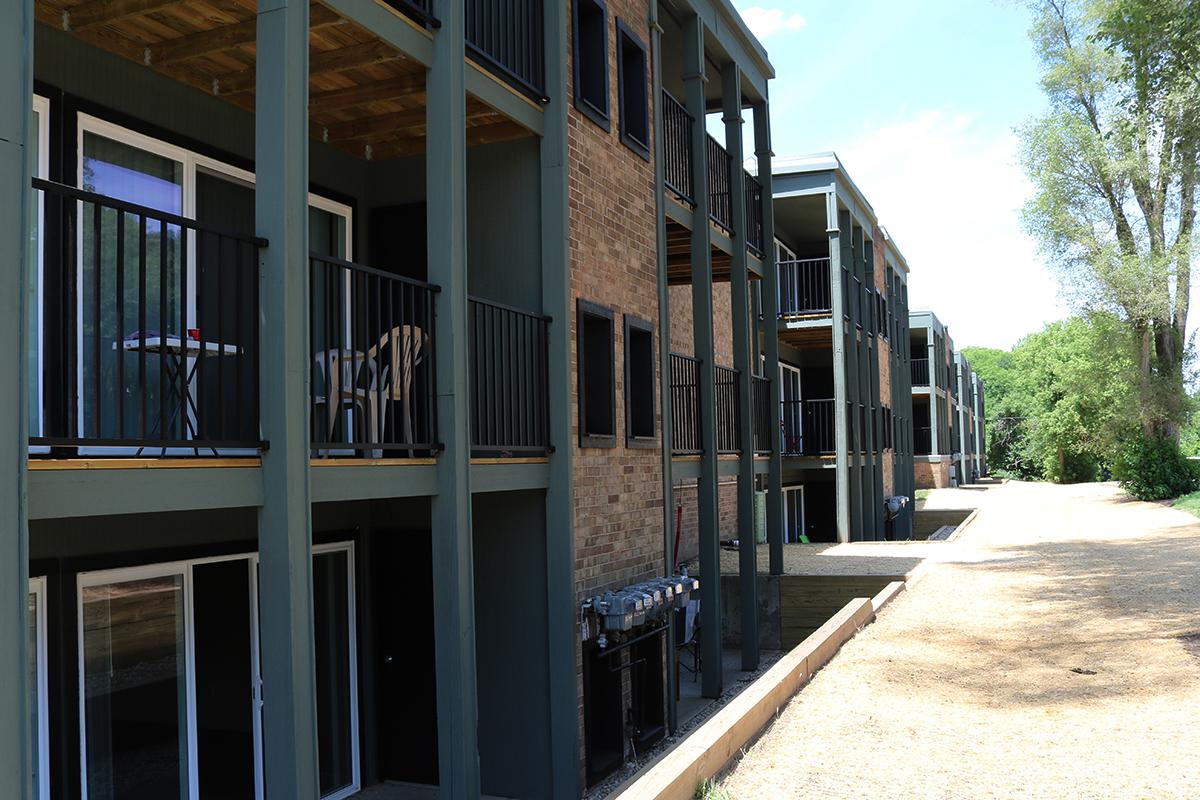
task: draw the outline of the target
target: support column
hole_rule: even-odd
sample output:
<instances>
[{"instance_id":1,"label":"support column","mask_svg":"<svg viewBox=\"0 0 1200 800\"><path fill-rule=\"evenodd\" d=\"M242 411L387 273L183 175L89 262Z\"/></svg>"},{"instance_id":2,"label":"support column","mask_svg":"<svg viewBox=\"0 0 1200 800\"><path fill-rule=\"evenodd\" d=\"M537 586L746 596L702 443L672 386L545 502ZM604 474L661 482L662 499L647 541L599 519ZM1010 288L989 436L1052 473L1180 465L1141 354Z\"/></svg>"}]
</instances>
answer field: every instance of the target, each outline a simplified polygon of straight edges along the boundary
<instances>
[{"instance_id":1,"label":"support column","mask_svg":"<svg viewBox=\"0 0 1200 800\"><path fill-rule=\"evenodd\" d=\"M874 241L864 248L864 287L869 291L865 296L869 302L869 319L873 321L871 327L873 335L864 335L864 343L867 353L867 406L869 423L867 433L868 446L867 477L869 481L864 510L868 513L869 526L868 531L872 540L882 540L884 536L883 487L883 460L880 387L880 375L881 365L880 354L882 337L881 331L886 322L877 317L875 286Z\"/></svg>"},{"instance_id":2,"label":"support column","mask_svg":"<svg viewBox=\"0 0 1200 800\"><path fill-rule=\"evenodd\" d=\"M859 254L862 244L862 232L847 212L846 236L841 239L843 262L848 271L851 316L846 333L848 340L846 350L847 398L849 406L841 411L849 416L849 431L850 461L849 476L850 510L849 524L850 540L857 541L863 539L864 525L862 510L862 495L863 433L859 405L862 399L860 361L860 328L862 315L859 270Z\"/></svg>"},{"instance_id":3,"label":"support column","mask_svg":"<svg viewBox=\"0 0 1200 800\"><path fill-rule=\"evenodd\" d=\"M927 366L929 381L929 396L930 458L940 455L940 416L937 412L938 408L938 368L937 354L940 350L937 340L937 334L931 316L930 323L926 330L927 334Z\"/></svg>"},{"instance_id":4,"label":"support column","mask_svg":"<svg viewBox=\"0 0 1200 800\"><path fill-rule=\"evenodd\" d=\"M433 38L433 58L427 78L427 227L429 280L441 286L435 327L438 425L443 449L437 460L438 493L432 500L432 522L440 796L444 800L471 800L480 796L474 615L474 594L468 396L467 212L466 208L465 13L462 3L446 3L439 12L441 26Z\"/></svg>"},{"instance_id":5,"label":"support column","mask_svg":"<svg viewBox=\"0 0 1200 800\"><path fill-rule=\"evenodd\" d=\"M26 497L28 425L26 357L30 345L26 332L26 285L31 254L30 244L32 159L36 156L36 143L31 136L32 98L33 3L29 0L3 0L0 32L0 107L6 111L0 115L0 210L7 225L0 234L0 345L6 352L18 356L6 359L0 373L0 501L0 687L0 796L21 800L32 797L31 775L32 739L29 704L28 617L28 523Z\"/></svg>"},{"instance_id":6,"label":"support column","mask_svg":"<svg viewBox=\"0 0 1200 800\"><path fill-rule=\"evenodd\" d=\"M857 473L860 509L860 523L857 533L863 541L871 541L874 537L874 508L871 498L873 483L873 438L869 423L870 417L870 385L871 339L869 333L869 321L870 309L865 291L868 284L865 253L868 243L864 228L856 225L854 238L855 260L855 274L859 277L858 292L859 325L856 353L858 370L857 395L861 409L856 411L855 421L859 428L859 448L860 460Z\"/></svg>"},{"instance_id":7,"label":"support column","mask_svg":"<svg viewBox=\"0 0 1200 800\"><path fill-rule=\"evenodd\" d=\"M308 0L260 0L257 19L256 198L256 230L270 244L262 251L261 330L261 430L270 447L262 455L264 502L259 514L261 639L263 692L264 777L268 798L315 800L319 795L311 553L311 507L309 489L309 376L310 372L308 302Z\"/></svg>"},{"instance_id":8,"label":"support column","mask_svg":"<svg viewBox=\"0 0 1200 800\"><path fill-rule=\"evenodd\" d=\"M765 359L764 372L769 382L768 419L771 450L768 471L767 516L767 534L769 550L769 571L771 575L783 575L784 537L782 483L782 444L779 375L778 304L777 289L778 285L776 253L774 244L772 150L768 100L754 104L755 154L757 158L759 183L762 189L763 250L762 313L765 338Z\"/></svg>"},{"instance_id":9,"label":"support column","mask_svg":"<svg viewBox=\"0 0 1200 800\"><path fill-rule=\"evenodd\" d=\"M741 73L735 62L727 62L722 69L722 96L726 146L732 166L730 187L733 234L733 252L731 260L731 312L734 368L738 371L738 424L740 447L737 489L738 504L739 574L741 617L741 653L743 671L757 670L759 658L757 591L757 537L754 521L754 444L752 392L752 361L750 345L748 243L743 149Z\"/></svg>"},{"instance_id":10,"label":"support column","mask_svg":"<svg viewBox=\"0 0 1200 800\"><path fill-rule=\"evenodd\" d=\"M544 130L540 147L542 295L543 313L551 317L548 351L550 442L555 446L550 456L549 483L546 495L546 535L550 672L551 773L554 798L579 796L578 695L576 670L575 561L571 392L573 384L570 345L572 312L568 239L568 99L564 90L551 91L543 112ZM565 3L544 3L543 29L546 33L546 86L566 87L568 11Z\"/></svg>"},{"instance_id":11,"label":"support column","mask_svg":"<svg viewBox=\"0 0 1200 800\"><path fill-rule=\"evenodd\" d=\"M848 294L846 283L848 276L843 273L842 265L851 235L849 212L838 210L836 194L832 191L827 194L827 230L830 259L832 301L833 306L831 324L834 395L836 521L838 542L849 542L851 527L850 464L851 433L847 411L849 401L847 340L854 332L853 320L848 320Z\"/></svg>"},{"instance_id":12,"label":"support column","mask_svg":"<svg viewBox=\"0 0 1200 800\"><path fill-rule=\"evenodd\" d=\"M695 203L693 213L690 257L691 265L694 354L699 361L699 426L702 451L697 489L701 610L705 630L719 632L721 620L717 450L715 417L714 350L709 181L707 157L704 38L704 26L699 16L692 16L684 23L684 62L687 112L692 116L691 164ZM719 697L723 688L721 636L702 636L702 695L711 698Z\"/></svg>"},{"instance_id":13,"label":"support column","mask_svg":"<svg viewBox=\"0 0 1200 800\"><path fill-rule=\"evenodd\" d=\"M671 322L669 296L667 238L665 208L665 142L663 129L661 42L663 31L658 19L658 3L650 3L650 18L652 66L652 107L654 111L654 145L657 287L659 310L658 320L659 390L661 428L661 454L663 491L664 573L670 575L677 573L674 549L675 509L673 471L673 412L671 400L670 341ZM673 735L678 726L676 691L677 675L675 669L669 667L666 671L668 729ZM668 617L672 628L666 644L668 666L677 663L673 614Z\"/></svg>"}]
</instances>

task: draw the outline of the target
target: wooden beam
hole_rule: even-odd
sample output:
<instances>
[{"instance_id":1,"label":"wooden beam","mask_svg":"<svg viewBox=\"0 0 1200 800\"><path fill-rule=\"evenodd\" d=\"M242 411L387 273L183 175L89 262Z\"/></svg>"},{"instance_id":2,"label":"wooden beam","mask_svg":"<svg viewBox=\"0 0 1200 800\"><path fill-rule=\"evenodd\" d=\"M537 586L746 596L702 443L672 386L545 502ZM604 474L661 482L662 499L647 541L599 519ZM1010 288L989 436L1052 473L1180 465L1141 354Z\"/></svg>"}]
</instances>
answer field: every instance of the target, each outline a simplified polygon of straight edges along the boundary
<instances>
[{"instance_id":1,"label":"wooden beam","mask_svg":"<svg viewBox=\"0 0 1200 800\"><path fill-rule=\"evenodd\" d=\"M403 57L399 53L381 41L375 40L334 50L311 53L309 59L309 75L343 71ZM255 67L243 70L214 78L215 94L228 95L254 90L255 85Z\"/></svg>"},{"instance_id":2,"label":"wooden beam","mask_svg":"<svg viewBox=\"0 0 1200 800\"><path fill-rule=\"evenodd\" d=\"M337 111L379 101L399 100L424 94L425 76L423 72L390 80L329 90L311 94L309 100L310 113L314 114Z\"/></svg>"},{"instance_id":3,"label":"wooden beam","mask_svg":"<svg viewBox=\"0 0 1200 800\"><path fill-rule=\"evenodd\" d=\"M373 161L384 161L399 158L424 154L427 140L425 136L421 135L417 137L398 139L388 142L377 144L362 144L355 154Z\"/></svg>"},{"instance_id":4,"label":"wooden beam","mask_svg":"<svg viewBox=\"0 0 1200 800\"><path fill-rule=\"evenodd\" d=\"M161 66L188 59L224 51L255 42L257 23L256 17L236 23L195 33L151 45L145 48L145 63L152 66ZM348 21L327 7L315 2L310 7L310 30L336 25L346 25Z\"/></svg>"},{"instance_id":5,"label":"wooden beam","mask_svg":"<svg viewBox=\"0 0 1200 800\"><path fill-rule=\"evenodd\" d=\"M474 146L513 140L528 137L533 135L528 129L521 125L505 118L502 121L476 127L468 127L467 136L468 146Z\"/></svg>"},{"instance_id":6,"label":"wooden beam","mask_svg":"<svg viewBox=\"0 0 1200 800\"><path fill-rule=\"evenodd\" d=\"M317 138L329 144L351 140L368 140L374 137L388 137L400 133L413 134L423 132L426 126L426 108L417 108L338 123L321 128ZM508 121L490 109L480 107L467 112L465 116L468 135L475 129L487 127L497 119Z\"/></svg>"},{"instance_id":7,"label":"wooden beam","mask_svg":"<svg viewBox=\"0 0 1200 800\"><path fill-rule=\"evenodd\" d=\"M90 0L71 9L64 10L62 16L62 29L72 31L79 31L87 28L112 22L124 17L145 14L160 10L180 0Z\"/></svg>"}]
</instances>

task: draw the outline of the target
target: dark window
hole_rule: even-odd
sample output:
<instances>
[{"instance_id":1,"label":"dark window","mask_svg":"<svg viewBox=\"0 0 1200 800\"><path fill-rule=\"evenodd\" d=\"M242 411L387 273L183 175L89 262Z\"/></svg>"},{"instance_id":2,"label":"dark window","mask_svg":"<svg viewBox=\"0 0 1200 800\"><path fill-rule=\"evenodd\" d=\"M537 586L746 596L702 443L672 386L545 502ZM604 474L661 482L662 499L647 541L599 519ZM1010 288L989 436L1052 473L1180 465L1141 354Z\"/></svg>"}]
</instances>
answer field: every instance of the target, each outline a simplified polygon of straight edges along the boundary
<instances>
[{"instance_id":1,"label":"dark window","mask_svg":"<svg viewBox=\"0 0 1200 800\"><path fill-rule=\"evenodd\" d=\"M580 300L578 304L577 323L578 375L580 447L611 447L615 445L615 374L613 314L611 310Z\"/></svg>"},{"instance_id":2,"label":"dark window","mask_svg":"<svg viewBox=\"0 0 1200 800\"><path fill-rule=\"evenodd\" d=\"M574 0L574 82L576 107L604 129L609 130L609 103L607 27L607 10L603 0Z\"/></svg>"},{"instance_id":3,"label":"dark window","mask_svg":"<svg viewBox=\"0 0 1200 800\"><path fill-rule=\"evenodd\" d=\"M627 445L633 447L653 447L655 443L656 424L655 419L655 376L653 327L649 323L626 315L625 320L626 437Z\"/></svg>"},{"instance_id":4,"label":"dark window","mask_svg":"<svg viewBox=\"0 0 1200 800\"><path fill-rule=\"evenodd\" d=\"M619 111L620 135L623 142L644 158L649 159L649 118L647 90L647 59L645 45L622 20L617 20L619 54L618 67Z\"/></svg>"}]
</instances>

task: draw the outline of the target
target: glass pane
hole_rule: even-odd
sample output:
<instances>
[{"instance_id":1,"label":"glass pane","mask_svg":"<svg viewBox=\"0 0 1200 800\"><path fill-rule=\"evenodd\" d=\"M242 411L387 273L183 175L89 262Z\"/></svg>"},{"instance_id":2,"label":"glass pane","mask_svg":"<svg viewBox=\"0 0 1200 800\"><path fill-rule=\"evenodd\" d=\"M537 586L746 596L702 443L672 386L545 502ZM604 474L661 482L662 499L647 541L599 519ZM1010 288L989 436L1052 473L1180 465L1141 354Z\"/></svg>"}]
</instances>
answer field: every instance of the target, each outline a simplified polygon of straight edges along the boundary
<instances>
[{"instance_id":1,"label":"glass pane","mask_svg":"<svg viewBox=\"0 0 1200 800\"><path fill-rule=\"evenodd\" d=\"M173 575L83 588L81 595L82 604L86 755L85 776L88 800L162 800L166 798L187 798L189 785L187 760L185 655L183 575Z\"/></svg>"},{"instance_id":2,"label":"glass pane","mask_svg":"<svg viewBox=\"0 0 1200 800\"><path fill-rule=\"evenodd\" d=\"M141 381L142 352L126 342L139 339L138 330L146 329L148 337L164 333L185 337L190 313L182 296L185 258L180 227L146 219L144 248L140 233L141 216L101 207L85 202L79 205L81 241L79 272L82 303L82 378L81 393L84 438L185 438L180 395L185 364L147 352L145 356L145 384ZM183 164L85 131L82 188L109 197L176 214L182 212ZM140 255L145 250L144 271Z\"/></svg>"},{"instance_id":3,"label":"glass pane","mask_svg":"<svg viewBox=\"0 0 1200 800\"><path fill-rule=\"evenodd\" d=\"M31 190L29 269L27 283L27 341L31 344L26 349L29 380L28 385L29 435L36 436L41 434L41 385L40 362L41 342L38 329L40 300L41 226L41 191ZM40 174L40 132L43 122L38 111L34 109L32 116L31 141L39 145L28 148L32 176L45 177Z\"/></svg>"},{"instance_id":4,"label":"glass pane","mask_svg":"<svg viewBox=\"0 0 1200 800\"><path fill-rule=\"evenodd\" d=\"M350 659L348 554L344 551L314 554L314 613L320 789L323 796L353 783L352 704Z\"/></svg>"},{"instance_id":5,"label":"glass pane","mask_svg":"<svg viewBox=\"0 0 1200 800\"><path fill-rule=\"evenodd\" d=\"M39 641L38 630L38 598L36 593L31 592L28 596L28 663L30 679L29 684L31 692L30 700L32 759L32 785L35 798L40 798L41 762L41 740L39 732L40 718L39 714L40 678L38 667L38 645Z\"/></svg>"},{"instance_id":6,"label":"glass pane","mask_svg":"<svg viewBox=\"0 0 1200 800\"><path fill-rule=\"evenodd\" d=\"M200 800L253 800L255 793L255 761L253 729L250 575L247 560L241 559L193 566L193 602L197 760Z\"/></svg>"}]
</instances>

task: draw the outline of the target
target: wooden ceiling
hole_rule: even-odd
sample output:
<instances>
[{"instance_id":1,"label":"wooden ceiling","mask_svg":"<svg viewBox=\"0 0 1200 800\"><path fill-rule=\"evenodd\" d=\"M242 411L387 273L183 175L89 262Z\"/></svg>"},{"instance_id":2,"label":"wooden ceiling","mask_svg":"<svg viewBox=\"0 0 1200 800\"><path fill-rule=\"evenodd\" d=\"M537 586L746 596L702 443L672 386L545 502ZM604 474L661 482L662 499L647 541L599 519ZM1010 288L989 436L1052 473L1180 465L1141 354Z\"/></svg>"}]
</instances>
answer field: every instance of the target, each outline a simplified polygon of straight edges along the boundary
<instances>
[{"instance_id":1,"label":"wooden ceiling","mask_svg":"<svg viewBox=\"0 0 1200 800\"><path fill-rule=\"evenodd\" d=\"M249 111L254 109L256 8L254 0L35 0L37 21L69 33L88 43L121 56ZM365 29L318 2L310 8L310 133L314 140L325 142L359 158L381 160L423 153L425 148L425 69ZM470 95L467 99L467 142L474 145L529 136L530 132Z\"/></svg>"},{"instance_id":2,"label":"wooden ceiling","mask_svg":"<svg viewBox=\"0 0 1200 800\"><path fill-rule=\"evenodd\" d=\"M673 219L667 219L668 283L672 285L686 285L692 283L691 260L691 230ZM713 281L718 282L730 281L731 276L732 259L730 254L714 243L711 248L711 258ZM761 277L751 270L750 279L755 280ZM714 231L719 230L710 222Z\"/></svg>"}]
</instances>

